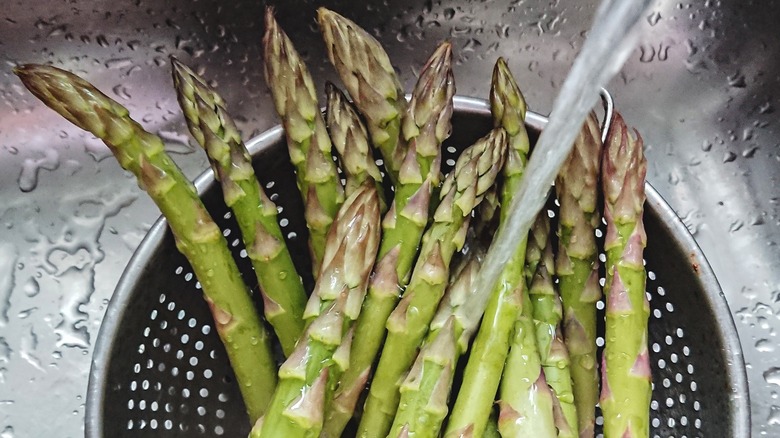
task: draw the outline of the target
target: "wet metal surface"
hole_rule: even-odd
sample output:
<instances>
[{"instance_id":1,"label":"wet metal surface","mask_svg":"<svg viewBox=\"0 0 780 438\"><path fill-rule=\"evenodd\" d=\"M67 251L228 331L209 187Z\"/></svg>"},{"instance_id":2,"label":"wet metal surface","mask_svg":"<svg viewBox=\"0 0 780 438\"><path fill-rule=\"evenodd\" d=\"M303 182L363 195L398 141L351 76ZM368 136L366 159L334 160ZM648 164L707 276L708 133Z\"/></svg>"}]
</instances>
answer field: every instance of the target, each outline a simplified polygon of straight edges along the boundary
<instances>
[{"instance_id":1,"label":"wet metal surface","mask_svg":"<svg viewBox=\"0 0 780 438\"><path fill-rule=\"evenodd\" d=\"M29 95L9 70L17 62L48 62L80 73L125 105L148 130L159 133L186 174L193 178L207 167L206 157L193 147L175 101L167 57L171 54L196 67L219 87L247 138L277 124L262 74L259 45L262 33L260 2L184 1L156 2L137 0L51 2L47 4L8 0L0 11L0 296L0 437L83 436L84 400L91 353L105 307L130 256L159 213L130 177L121 171L103 144L68 124ZM646 18L639 46L610 88L623 115L642 132L648 146L649 180L682 218L706 254L724 290L737 323L748 366L755 436L780 436L780 357L776 332L780 324L780 192L777 188L780 166L777 111L780 97L780 43L774 27L780 12L780 2L698 0L694 2L658 1ZM451 38L458 62L455 71L459 94L486 98L492 65L498 55L507 57L532 109L545 113L583 40L596 2L567 0L417 1L367 2L278 2L278 19L305 56L318 84L336 77L326 60L314 21L315 6L326 5L356 20L383 41L408 89L426 56L440 39Z\"/></svg>"}]
</instances>

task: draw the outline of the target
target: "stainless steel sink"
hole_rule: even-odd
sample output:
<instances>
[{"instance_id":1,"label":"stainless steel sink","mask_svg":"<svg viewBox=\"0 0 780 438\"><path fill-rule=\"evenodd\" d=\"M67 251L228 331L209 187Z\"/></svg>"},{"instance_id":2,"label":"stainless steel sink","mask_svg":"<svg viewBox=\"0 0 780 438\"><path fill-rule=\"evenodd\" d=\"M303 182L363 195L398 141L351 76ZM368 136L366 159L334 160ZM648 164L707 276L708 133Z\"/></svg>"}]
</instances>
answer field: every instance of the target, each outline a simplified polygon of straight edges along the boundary
<instances>
[{"instance_id":1,"label":"stainless steel sink","mask_svg":"<svg viewBox=\"0 0 780 438\"><path fill-rule=\"evenodd\" d=\"M71 126L28 94L9 70L16 62L47 62L79 72L130 108L133 115L149 130L160 133L188 176L193 178L208 166L204 156L191 145L171 87L168 54L173 54L213 79L237 116L247 138L277 123L262 75L259 45L262 33L261 2L115 0L111 1L29 2L7 0L0 14L0 210L0 436L82 436L85 395L92 348L107 302L130 256L159 213L131 179L121 171L103 144ZM780 325L780 206L780 144L775 111L780 103L780 42L774 25L780 16L780 3L702 0L694 2L658 1L643 23L640 45L610 89L626 119L641 130L648 145L649 179L685 222L705 252L725 292L739 330L748 365L755 436L780 436L780 357L776 332ZM507 57L533 110L546 113L588 29L596 1L365 1L357 2L278 2L278 18L308 61L318 83L337 78L326 59L314 23L315 6L326 5L354 19L382 40L409 88L417 70L439 40L452 39L457 59L456 78L459 94L486 98L491 67L497 56Z\"/></svg>"}]
</instances>

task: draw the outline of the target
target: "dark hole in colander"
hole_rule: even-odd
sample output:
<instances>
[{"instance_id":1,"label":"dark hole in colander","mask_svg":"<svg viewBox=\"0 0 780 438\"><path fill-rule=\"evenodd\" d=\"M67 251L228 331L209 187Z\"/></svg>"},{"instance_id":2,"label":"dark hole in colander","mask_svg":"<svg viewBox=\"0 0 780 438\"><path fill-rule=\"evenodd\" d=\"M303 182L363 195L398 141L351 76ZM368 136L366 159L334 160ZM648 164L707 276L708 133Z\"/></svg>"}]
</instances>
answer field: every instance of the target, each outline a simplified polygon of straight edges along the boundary
<instances>
[{"instance_id":1,"label":"dark hole in colander","mask_svg":"<svg viewBox=\"0 0 780 438\"><path fill-rule=\"evenodd\" d=\"M148 237L132 261L109 307L95 352L87 410L87 437L246 436L250 428L237 387L218 336L213 329L211 317L186 260L176 251L170 231L155 228L158 238ZM649 187L646 207L648 290L651 305L650 342L654 387L651 411L651 437L696 437L733 436L731 431L747 432L748 426L743 363L730 359L738 347L733 323L720 300L716 282L712 290L706 290L700 274L708 266L691 267L701 256L680 242L679 229L683 225L674 218L656 192ZM307 233L302 216L302 206L280 130L266 134L269 145L254 153L254 167L263 186L279 208L279 220L296 264L310 291L312 284L306 247ZM454 116L452 137L444 144L444 170L449 171L458 153L492 127L486 105L462 99ZM209 184L203 193L204 202L221 227L248 283L256 287L236 226L216 184ZM543 118L529 114L534 138ZM731 398L732 391L744 391L743 398ZM554 210L553 199L548 206Z\"/></svg>"}]
</instances>

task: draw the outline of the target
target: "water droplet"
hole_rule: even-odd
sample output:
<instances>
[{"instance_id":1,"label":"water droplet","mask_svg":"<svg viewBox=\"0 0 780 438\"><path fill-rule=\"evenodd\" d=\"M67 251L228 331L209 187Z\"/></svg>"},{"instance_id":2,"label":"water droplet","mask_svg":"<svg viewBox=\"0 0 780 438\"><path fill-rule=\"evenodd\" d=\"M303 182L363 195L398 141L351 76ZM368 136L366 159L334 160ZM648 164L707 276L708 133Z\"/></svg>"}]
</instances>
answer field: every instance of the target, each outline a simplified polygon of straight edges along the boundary
<instances>
[{"instance_id":1,"label":"water droplet","mask_svg":"<svg viewBox=\"0 0 780 438\"><path fill-rule=\"evenodd\" d=\"M479 40L472 38L471 37L464 45L462 50L463 52L474 51L478 49L478 48L482 46L482 44Z\"/></svg>"},{"instance_id":2,"label":"water droplet","mask_svg":"<svg viewBox=\"0 0 780 438\"><path fill-rule=\"evenodd\" d=\"M756 146L753 146L743 150L742 155L745 158L752 158L755 154L758 149L760 149Z\"/></svg>"},{"instance_id":3,"label":"water droplet","mask_svg":"<svg viewBox=\"0 0 780 438\"><path fill-rule=\"evenodd\" d=\"M773 343L766 339L761 339L756 342L755 347L757 351L762 352L774 352L775 350L775 346Z\"/></svg>"},{"instance_id":4,"label":"water droplet","mask_svg":"<svg viewBox=\"0 0 780 438\"><path fill-rule=\"evenodd\" d=\"M754 132L752 128L745 128L743 131L742 136L742 140L745 141L751 140L753 138Z\"/></svg>"},{"instance_id":5,"label":"water droplet","mask_svg":"<svg viewBox=\"0 0 780 438\"><path fill-rule=\"evenodd\" d=\"M660 20L662 18L660 12L656 11L647 16L647 20L650 25L651 26L655 26Z\"/></svg>"},{"instance_id":6,"label":"water droplet","mask_svg":"<svg viewBox=\"0 0 780 438\"><path fill-rule=\"evenodd\" d=\"M43 156L39 158L28 158L24 160L18 180L18 184L21 191L26 192L30 192L37 188L39 171L43 169L51 171L56 170L59 166L59 154L56 149L51 148L43 150Z\"/></svg>"},{"instance_id":7,"label":"water droplet","mask_svg":"<svg viewBox=\"0 0 780 438\"><path fill-rule=\"evenodd\" d=\"M128 87L124 84L118 84L112 88L112 92L118 97L124 100L131 100L132 96L130 94L128 90Z\"/></svg>"},{"instance_id":8,"label":"water droplet","mask_svg":"<svg viewBox=\"0 0 780 438\"><path fill-rule=\"evenodd\" d=\"M38 343L38 338L31 325L27 333L23 333L20 340L19 355L32 366L42 372L45 372L41 364L41 362L34 353L37 349Z\"/></svg>"},{"instance_id":9,"label":"water droplet","mask_svg":"<svg viewBox=\"0 0 780 438\"><path fill-rule=\"evenodd\" d=\"M102 35L98 35L96 38L97 43L102 47L109 47L109 44L107 39L106 36Z\"/></svg>"},{"instance_id":10,"label":"water droplet","mask_svg":"<svg viewBox=\"0 0 780 438\"><path fill-rule=\"evenodd\" d=\"M285 280L287 278L288 274L286 271L280 271L278 275L279 279L281 280Z\"/></svg>"},{"instance_id":11,"label":"water droplet","mask_svg":"<svg viewBox=\"0 0 780 438\"><path fill-rule=\"evenodd\" d=\"M38 307L34 307L20 311L16 316L20 319L24 319L28 318L31 314L38 310Z\"/></svg>"},{"instance_id":12,"label":"water droplet","mask_svg":"<svg viewBox=\"0 0 780 438\"><path fill-rule=\"evenodd\" d=\"M747 86L745 77L742 73L736 72L735 74L728 77L728 85L735 88L744 88Z\"/></svg>"},{"instance_id":13,"label":"water droplet","mask_svg":"<svg viewBox=\"0 0 780 438\"><path fill-rule=\"evenodd\" d=\"M451 20L454 16L455 14L455 10L452 8L449 8L445 9L443 14L445 19L447 20Z\"/></svg>"},{"instance_id":14,"label":"water droplet","mask_svg":"<svg viewBox=\"0 0 780 438\"><path fill-rule=\"evenodd\" d=\"M11 350L5 339L5 338L0 337L0 362L8 363L10 360Z\"/></svg>"},{"instance_id":15,"label":"water droplet","mask_svg":"<svg viewBox=\"0 0 780 438\"><path fill-rule=\"evenodd\" d=\"M763 377L768 384L772 384L780 386L780 368L776 367L771 367L763 373Z\"/></svg>"},{"instance_id":16,"label":"water droplet","mask_svg":"<svg viewBox=\"0 0 780 438\"><path fill-rule=\"evenodd\" d=\"M704 140L701 147L702 151L707 152L709 152L712 148L713 146L712 142L708 141L709 140Z\"/></svg>"},{"instance_id":17,"label":"water droplet","mask_svg":"<svg viewBox=\"0 0 780 438\"><path fill-rule=\"evenodd\" d=\"M132 58L113 58L108 60L104 64L107 69L115 70L116 69L122 69L133 66Z\"/></svg>"},{"instance_id":18,"label":"water droplet","mask_svg":"<svg viewBox=\"0 0 780 438\"><path fill-rule=\"evenodd\" d=\"M773 105L769 102L765 103L759 107L759 113L762 114L770 114L774 112L774 110Z\"/></svg>"},{"instance_id":19,"label":"water droplet","mask_svg":"<svg viewBox=\"0 0 780 438\"><path fill-rule=\"evenodd\" d=\"M767 420L767 425L774 426L780 425L780 406L773 405L770 407L770 411Z\"/></svg>"},{"instance_id":20,"label":"water droplet","mask_svg":"<svg viewBox=\"0 0 780 438\"><path fill-rule=\"evenodd\" d=\"M14 285L15 267L18 255L17 248L11 244L5 243L0 245L0 328L8 324L8 312L11 304L10 300Z\"/></svg>"},{"instance_id":21,"label":"water droplet","mask_svg":"<svg viewBox=\"0 0 780 438\"><path fill-rule=\"evenodd\" d=\"M14 438L15 436L14 434L14 430L12 426L6 426L0 434L0 438Z\"/></svg>"},{"instance_id":22,"label":"water droplet","mask_svg":"<svg viewBox=\"0 0 780 438\"><path fill-rule=\"evenodd\" d=\"M186 134L180 133L176 131L161 130L156 133L165 141L165 149L170 153L185 155L193 153L195 149L189 142L189 136Z\"/></svg>"},{"instance_id":23,"label":"water droplet","mask_svg":"<svg viewBox=\"0 0 780 438\"><path fill-rule=\"evenodd\" d=\"M652 62L655 58L656 52L655 48L651 46L641 45L640 48L640 62L647 63Z\"/></svg>"},{"instance_id":24,"label":"water droplet","mask_svg":"<svg viewBox=\"0 0 780 438\"><path fill-rule=\"evenodd\" d=\"M723 163L727 163L735 161L736 157L737 158L736 154L730 151L725 154L723 159Z\"/></svg>"}]
</instances>

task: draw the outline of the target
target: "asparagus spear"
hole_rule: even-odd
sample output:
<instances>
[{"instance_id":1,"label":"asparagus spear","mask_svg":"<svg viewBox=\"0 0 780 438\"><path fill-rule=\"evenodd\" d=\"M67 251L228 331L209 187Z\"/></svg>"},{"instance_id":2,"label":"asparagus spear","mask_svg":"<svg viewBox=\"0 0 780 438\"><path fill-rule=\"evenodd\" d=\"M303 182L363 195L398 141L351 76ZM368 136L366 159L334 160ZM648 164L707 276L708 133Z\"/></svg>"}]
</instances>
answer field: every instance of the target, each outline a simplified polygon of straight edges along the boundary
<instances>
[{"instance_id":1,"label":"asparagus spear","mask_svg":"<svg viewBox=\"0 0 780 438\"><path fill-rule=\"evenodd\" d=\"M346 88L359 110L365 117L373 145L379 149L389 176L394 186L398 184L399 176L406 154L406 147L400 137L402 117L406 104L404 92L400 82L386 53L378 41L367 32L352 21L321 6L318 10L318 20L330 61L334 65Z\"/></svg>"},{"instance_id":2,"label":"asparagus spear","mask_svg":"<svg viewBox=\"0 0 780 438\"><path fill-rule=\"evenodd\" d=\"M447 437L460 436L468 430L476 437L482 436L499 386L501 374L508 353L513 331L527 292L523 278L523 271L526 245L524 241L504 268L500 278L491 294L481 325L477 333L464 373L463 383L458 393L445 433ZM501 193L501 205L509 205L523 175L530 143L524 124L526 105L522 95L504 60L500 57L494 68L490 98L494 121L497 126L501 126L507 131L510 145L506 164L503 169L504 183ZM506 209L501 209L500 222L504 223Z\"/></svg>"},{"instance_id":3,"label":"asparagus spear","mask_svg":"<svg viewBox=\"0 0 780 438\"><path fill-rule=\"evenodd\" d=\"M498 428L501 436L506 438L513 437L555 438L557 434L553 414L554 397L547 383L542 369L536 344L535 328L530 312L526 293L523 298L523 311L517 321L513 339L501 379Z\"/></svg>"},{"instance_id":4,"label":"asparagus spear","mask_svg":"<svg viewBox=\"0 0 780 438\"><path fill-rule=\"evenodd\" d=\"M447 404L458 353L457 342L454 324L454 317L450 316L444 326L438 330L436 336L421 349L411 369L400 387L400 403L388 437L404 437L433 438L438 436L441 425L448 410Z\"/></svg>"},{"instance_id":5,"label":"asparagus spear","mask_svg":"<svg viewBox=\"0 0 780 438\"><path fill-rule=\"evenodd\" d=\"M290 40L276 22L272 7L267 7L265 15L266 29L263 40L265 76L273 98L276 110L282 120L286 135L291 161L295 165L298 187L303 199L314 273L316 278L323 255L327 231L344 200L344 194L331 153L332 145L321 113L317 103L316 91L309 71Z\"/></svg>"},{"instance_id":6,"label":"asparagus spear","mask_svg":"<svg viewBox=\"0 0 780 438\"><path fill-rule=\"evenodd\" d=\"M485 193L493 184L506 156L506 134L502 128L496 128L463 152L456 163L455 168L444 181L441 193L441 201L433 216L433 223L425 233L420 254L408 286L400 302L387 321L388 334L368 396L358 432L359 436L382 436L387 434L392 423L399 400L399 386L402 375L409 369L445 289L452 255L463 246L471 212L481 201Z\"/></svg>"},{"instance_id":7,"label":"asparagus spear","mask_svg":"<svg viewBox=\"0 0 780 438\"><path fill-rule=\"evenodd\" d=\"M368 133L364 123L356 110L343 93L332 82L326 82L326 89L327 102L326 123L333 145L338 152L346 178L345 193L348 196L358 188L365 180L370 178L374 180L377 187L382 214L387 210L382 183L382 177L373 157L369 142Z\"/></svg>"},{"instance_id":8,"label":"asparagus spear","mask_svg":"<svg viewBox=\"0 0 780 438\"><path fill-rule=\"evenodd\" d=\"M529 234L526 256L527 266L532 273L529 279L527 274L529 294L532 302L533 317L536 327L536 337L545 378L553 392L555 407L555 423L558 430L558 437L576 438L578 434L577 426L578 419L573 394L569 355L563 341L560 326L562 315L561 302L552 277L554 273L554 262L549 219L545 210L537 216Z\"/></svg>"},{"instance_id":9,"label":"asparagus spear","mask_svg":"<svg viewBox=\"0 0 780 438\"><path fill-rule=\"evenodd\" d=\"M499 438L501 437L500 433L498 429L498 417L494 410L492 410L484 433L482 438Z\"/></svg>"},{"instance_id":10,"label":"asparagus spear","mask_svg":"<svg viewBox=\"0 0 780 438\"><path fill-rule=\"evenodd\" d=\"M373 268L380 239L378 196L374 181L366 180L348 199L349 203L345 202L329 232L321 270L313 291L304 312L304 317L310 321L319 316L325 309L330 308L345 287L350 291L346 316L351 321L355 321L360 312L372 267Z\"/></svg>"},{"instance_id":11,"label":"asparagus spear","mask_svg":"<svg viewBox=\"0 0 780 438\"><path fill-rule=\"evenodd\" d=\"M647 240L642 219L645 196L644 188L647 165L643 152L643 142L637 131L632 136L621 116L616 113L609 132L602 160L603 176L602 181L605 201L604 210L607 226L605 242L607 279L604 289L607 297L605 349L602 360L602 387L600 401L604 418L604 437L645 437L649 435L649 407L651 399L651 375L648 350L648 328L649 306L645 292L646 274L643 262L643 252Z\"/></svg>"},{"instance_id":12,"label":"asparagus spear","mask_svg":"<svg viewBox=\"0 0 780 438\"><path fill-rule=\"evenodd\" d=\"M346 200L328 234L324 263L310 301L318 314L309 326L293 352L279 370L279 384L274 394L267 413L255 426L250 434L252 438L277 437L318 437L322 426L325 407L329 398L349 350L349 330L360 309L379 242L379 224L380 218L377 192L373 182L367 181Z\"/></svg>"},{"instance_id":13,"label":"asparagus spear","mask_svg":"<svg viewBox=\"0 0 780 438\"><path fill-rule=\"evenodd\" d=\"M249 154L233 120L227 112L224 101L218 93L188 67L172 57L173 77L178 99L191 133L207 153L216 178L222 185L225 202L233 211L241 232L248 256L252 263L263 299L265 317L273 328L286 356L291 353L304 328L302 316L307 297L300 277L297 273L277 220L277 207L267 196L256 179Z\"/></svg>"},{"instance_id":14,"label":"asparagus spear","mask_svg":"<svg viewBox=\"0 0 780 438\"><path fill-rule=\"evenodd\" d=\"M375 273L368 292L363 311L357 323L350 364L340 384L327 417L323 435L329 437L338 437L353 414L360 392L366 383L370 367L374 362L385 334L385 323L398 301L399 290L407 285L412 267L427 220L432 189L439 184L441 153L441 144L449 134L451 128L452 98L455 92L451 67L451 45L444 42L431 56L422 71L404 118L403 129L409 145L392 204L383 221L383 234Z\"/></svg>"},{"instance_id":15,"label":"asparagus spear","mask_svg":"<svg viewBox=\"0 0 780 438\"><path fill-rule=\"evenodd\" d=\"M250 296L224 238L199 198L195 188L165 152L162 139L143 130L141 126L129 117L127 109L108 97L82 78L63 70L49 66L29 64L16 67L14 71L30 91L44 103L80 128L90 132L105 142L124 169L133 173L167 219L178 248L190 263L199 281L215 322L215 327L223 343L240 388L250 420L254 421L264 413L276 383L275 367L268 336L256 312Z\"/></svg>"},{"instance_id":16,"label":"asparagus spear","mask_svg":"<svg viewBox=\"0 0 780 438\"><path fill-rule=\"evenodd\" d=\"M481 316L478 301L485 303L487 299L479 299L480 291L474 290L476 277L486 250L477 243L477 247L473 249L461 263L452 276L450 284L439 308L430 325L430 329L423 347L400 388L400 402L389 436L401 436L405 432L408 436L423 437L437 437L443 421L448 411L448 401L453 380L454 369L459 357L468 349L469 337L478 323Z\"/></svg>"},{"instance_id":17,"label":"asparagus spear","mask_svg":"<svg viewBox=\"0 0 780 438\"><path fill-rule=\"evenodd\" d=\"M591 112L576 140L572 151L560 171L555 185L560 205L559 225L558 229L559 245L555 269L559 279L564 315L564 339L570 355L575 404L577 409L579 433L582 438L594 437L595 407L598 400L598 377L596 353L596 303L601 295L598 279L597 249L594 232L600 218L597 206L599 167L602 145L596 116Z\"/></svg>"}]
</instances>

